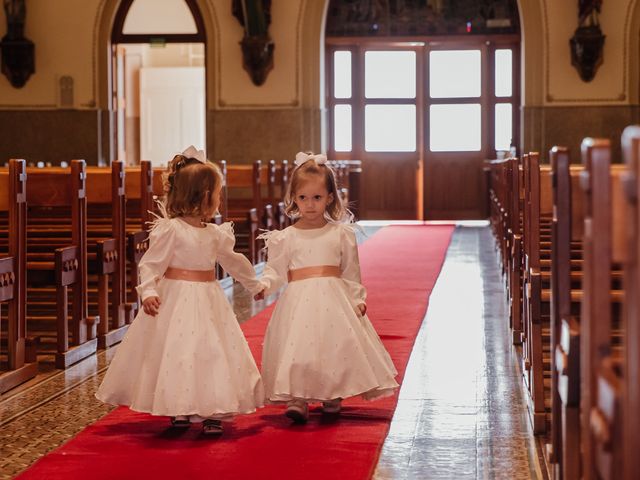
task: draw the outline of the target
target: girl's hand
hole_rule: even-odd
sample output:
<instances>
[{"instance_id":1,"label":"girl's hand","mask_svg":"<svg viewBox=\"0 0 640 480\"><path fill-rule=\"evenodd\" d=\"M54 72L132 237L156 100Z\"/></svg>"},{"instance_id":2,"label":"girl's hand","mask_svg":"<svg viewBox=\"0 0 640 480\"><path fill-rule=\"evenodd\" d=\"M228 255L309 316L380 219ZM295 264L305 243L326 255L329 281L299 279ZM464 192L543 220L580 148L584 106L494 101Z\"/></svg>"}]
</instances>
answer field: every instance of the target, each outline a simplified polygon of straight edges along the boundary
<instances>
[{"instance_id":1,"label":"girl's hand","mask_svg":"<svg viewBox=\"0 0 640 480\"><path fill-rule=\"evenodd\" d=\"M362 303L357 306L357 307L359 311L361 316L364 316L367 310L367 308L366 304Z\"/></svg>"},{"instance_id":2,"label":"girl's hand","mask_svg":"<svg viewBox=\"0 0 640 480\"><path fill-rule=\"evenodd\" d=\"M265 290L263 290L261 291L255 295L254 296L254 301L263 300L265 296Z\"/></svg>"},{"instance_id":3,"label":"girl's hand","mask_svg":"<svg viewBox=\"0 0 640 480\"><path fill-rule=\"evenodd\" d=\"M147 298L142 302L142 306L145 313L149 315L156 316L159 311L159 307L161 303L160 298L156 296L152 296Z\"/></svg>"}]
</instances>

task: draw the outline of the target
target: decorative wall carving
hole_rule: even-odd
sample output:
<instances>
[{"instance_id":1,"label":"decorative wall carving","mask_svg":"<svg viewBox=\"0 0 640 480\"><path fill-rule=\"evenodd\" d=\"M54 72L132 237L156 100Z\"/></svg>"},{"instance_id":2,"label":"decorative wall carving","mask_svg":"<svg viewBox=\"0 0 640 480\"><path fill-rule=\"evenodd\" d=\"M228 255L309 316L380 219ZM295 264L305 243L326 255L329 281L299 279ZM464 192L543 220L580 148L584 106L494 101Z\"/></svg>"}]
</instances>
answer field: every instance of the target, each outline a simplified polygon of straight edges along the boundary
<instances>
[{"instance_id":1,"label":"decorative wall carving","mask_svg":"<svg viewBox=\"0 0 640 480\"><path fill-rule=\"evenodd\" d=\"M603 50L605 38L600 28L598 16L601 10L602 0L579 0L579 4L578 15L579 25L570 41L572 65L577 69L580 76L583 81L588 82L594 78L597 70L603 62Z\"/></svg>"},{"instance_id":2,"label":"decorative wall carving","mask_svg":"<svg viewBox=\"0 0 640 480\"><path fill-rule=\"evenodd\" d=\"M243 67L249 74L254 84L258 86L264 83L268 74L273 68L273 54L275 46L268 32L268 28L271 21L271 0L232 0L232 13L244 28L244 36L240 43L243 56Z\"/></svg>"},{"instance_id":3,"label":"decorative wall carving","mask_svg":"<svg viewBox=\"0 0 640 480\"><path fill-rule=\"evenodd\" d=\"M519 32L519 18L516 0L331 0L327 20L327 36L401 36L471 34L513 34Z\"/></svg>"},{"instance_id":4,"label":"decorative wall carving","mask_svg":"<svg viewBox=\"0 0 640 480\"><path fill-rule=\"evenodd\" d=\"M25 0L3 0L4 9L7 21L7 32L0 42L0 49L2 53L2 72L9 80L12 86L19 88L23 87L29 78L35 71L35 47L32 41L24 37L24 26L26 18L26 11Z\"/></svg>"}]
</instances>

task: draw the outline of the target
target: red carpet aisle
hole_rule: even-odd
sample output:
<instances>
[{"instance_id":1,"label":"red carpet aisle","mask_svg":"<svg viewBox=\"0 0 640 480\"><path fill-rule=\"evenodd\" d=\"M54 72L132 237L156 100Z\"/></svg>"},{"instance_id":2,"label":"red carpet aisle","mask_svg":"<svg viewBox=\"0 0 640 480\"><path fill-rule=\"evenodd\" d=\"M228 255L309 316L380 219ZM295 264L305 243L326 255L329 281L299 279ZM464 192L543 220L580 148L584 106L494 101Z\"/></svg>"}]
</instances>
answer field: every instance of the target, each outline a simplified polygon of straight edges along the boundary
<instances>
[{"instance_id":1,"label":"red carpet aisle","mask_svg":"<svg viewBox=\"0 0 640 480\"><path fill-rule=\"evenodd\" d=\"M397 395L371 403L357 399L346 401L344 411L337 420L324 419L318 411L313 412L306 426L293 426L283 415L283 407L269 406L252 415L238 418L219 440L200 436L199 425L184 433L176 433L167 427L167 418L155 418L120 408L87 428L73 439L39 461L22 475L20 479L67 479L84 477L94 479L280 479L322 479L333 478L358 480L369 478L373 472L397 402ZM369 316L394 360L401 381L414 341L426 310L429 296L440 271L453 229L449 226L394 226L384 228L363 244L360 251L364 283L369 293ZM272 308L268 308L242 326L256 358L260 359L262 338Z\"/></svg>"}]
</instances>

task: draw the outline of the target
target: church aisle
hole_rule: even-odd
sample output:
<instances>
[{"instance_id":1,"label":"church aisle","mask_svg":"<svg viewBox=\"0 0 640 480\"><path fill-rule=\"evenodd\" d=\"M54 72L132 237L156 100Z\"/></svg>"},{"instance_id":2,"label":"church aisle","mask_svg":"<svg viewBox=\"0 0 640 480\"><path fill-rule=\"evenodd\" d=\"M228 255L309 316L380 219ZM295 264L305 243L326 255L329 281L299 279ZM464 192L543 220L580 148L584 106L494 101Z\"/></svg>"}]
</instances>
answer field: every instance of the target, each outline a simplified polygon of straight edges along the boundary
<instances>
[{"instance_id":1,"label":"church aisle","mask_svg":"<svg viewBox=\"0 0 640 480\"><path fill-rule=\"evenodd\" d=\"M489 229L463 227L456 230L440 277L431 297L429 313L418 337L407 370L397 409L374 478L381 479L420 478L538 478L533 437L529 428L519 375L507 337L504 296ZM108 358L104 352L68 370L51 375L46 380L0 399L0 478L10 478L46 453L73 436L85 426L111 410L93 399L93 393L101 381L112 350ZM264 305L251 305L247 294L237 287L231 296L239 321L244 322Z\"/></svg>"},{"instance_id":2,"label":"church aisle","mask_svg":"<svg viewBox=\"0 0 640 480\"><path fill-rule=\"evenodd\" d=\"M389 433L384 445L374 479L379 480L415 479L534 479L543 478L537 457L535 442L528 418L520 371L516 362L516 354L508 340L508 315L503 284L496 258L493 239L489 227L459 226L454 233L440 276L431 295L428 311L412 352Z\"/></svg>"}]
</instances>

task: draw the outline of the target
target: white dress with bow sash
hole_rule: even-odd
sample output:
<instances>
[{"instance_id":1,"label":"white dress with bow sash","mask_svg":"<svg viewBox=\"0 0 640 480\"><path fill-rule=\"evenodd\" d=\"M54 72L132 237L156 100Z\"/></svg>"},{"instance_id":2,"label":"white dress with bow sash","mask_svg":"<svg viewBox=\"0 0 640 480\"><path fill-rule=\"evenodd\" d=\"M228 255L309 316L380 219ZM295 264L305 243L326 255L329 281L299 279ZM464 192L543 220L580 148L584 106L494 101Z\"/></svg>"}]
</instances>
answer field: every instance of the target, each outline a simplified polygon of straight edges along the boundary
<instances>
[{"instance_id":1,"label":"white dress with bow sash","mask_svg":"<svg viewBox=\"0 0 640 480\"><path fill-rule=\"evenodd\" d=\"M254 294L261 290L250 262L243 256L233 251L235 240L231 224L216 225L208 224L202 228L195 227L178 218L156 220L150 235L150 245L140 264L141 283L137 289L142 299L157 295L161 301L158 315L154 317L140 311L132 323L111 364L96 396L106 403L129 406L132 410L166 416L191 415L206 418L250 413L263 404L264 392L260 375L232 308L218 282L198 282L163 278L168 267L192 270L213 270L217 261L233 276Z\"/></svg>"},{"instance_id":2,"label":"white dress with bow sash","mask_svg":"<svg viewBox=\"0 0 640 480\"><path fill-rule=\"evenodd\" d=\"M367 399L390 395L399 386L395 379L397 372L389 355L367 316L360 316L357 305L366 301L366 291L360 281L360 268L355 233L350 224L328 223L323 228L304 230L292 226L280 231L267 232L264 236L268 252L268 261L261 279L269 294L279 289L287 280L287 270L316 266L340 266L341 278L333 277L310 278L289 282L278 301L266 332L262 360L262 374L268 402L280 402L298 398L314 401L320 401L361 395Z\"/></svg>"}]
</instances>

